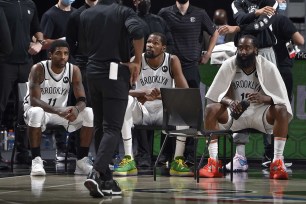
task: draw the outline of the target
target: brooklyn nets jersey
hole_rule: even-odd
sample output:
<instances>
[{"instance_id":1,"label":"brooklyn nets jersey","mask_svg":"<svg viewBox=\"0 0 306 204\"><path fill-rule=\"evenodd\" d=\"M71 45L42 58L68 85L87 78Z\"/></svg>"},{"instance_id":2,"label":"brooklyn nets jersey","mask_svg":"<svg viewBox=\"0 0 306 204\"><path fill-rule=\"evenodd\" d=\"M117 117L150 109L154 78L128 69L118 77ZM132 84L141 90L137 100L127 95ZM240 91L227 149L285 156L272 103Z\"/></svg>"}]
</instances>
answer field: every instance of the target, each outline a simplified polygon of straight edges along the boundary
<instances>
[{"instance_id":1,"label":"brooklyn nets jersey","mask_svg":"<svg viewBox=\"0 0 306 204\"><path fill-rule=\"evenodd\" d=\"M150 67L146 61L146 60L143 52L142 57L142 64L140 72L139 78L136 84L136 89L140 89L161 88L169 88L173 87L174 84L172 75L171 70L171 56L169 53L165 53L164 56L164 60L159 67L155 68Z\"/></svg>"},{"instance_id":2,"label":"brooklyn nets jersey","mask_svg":"<svg viewBox=\"0 0 306 204\"><path fill-rule=\"evenodd\" d=\"M248 93L260 92L260 93L264 94L264 92L262 90L258 77L256 69L251 73L250 74L246 74L242 69L237 69L236 73L232 81L232 85L234 90L234 99L239 101L243 100L247 98Z\"/></svg>"},{"instance_id":3,"label":"brooklyn nets jersey","mask_svg":"<svg viewBox=\"0 0 306 204\"><path fill-rule=\"evenodd\" d=\"M40 86L41 92L41 100L45 102L54 107L65 107L67 106L68 96L69 96L70 84L72 80L73 70L73 65L69 63L66 63L66 65L61 74L55 74L51 69L51 60L47 60L45 61L40 62L44 70L45 79L41 82ZM29 98L29 89L28 87L27 94L24 100L24 104L25 106L29 105L31 106ZM27 87L28 85L29 81L28 83L27 81Z\"/></svg>"},{"instance_id":4,"label":"brooklyn nets jersey","mask_svg":"<svg viewBox=\"0 0 306 204\"><path fill-rule=\"evenodd\" d=\"M172 76L171 67L171 56L169 53L165 53L164 56L164 60L160 65L159 67L155 68L149 66L145 58L143 53L142 56L142 64L138 81L136 83L136 89L143 89L164 88L169 88L174 87L174 81ZM152 101L148 101L144 103L144 106L146 106L149 112L153 113L157 111L158 110L162 109L162 104L161 100L156 100Z\"/></svg>"}]
</instances>

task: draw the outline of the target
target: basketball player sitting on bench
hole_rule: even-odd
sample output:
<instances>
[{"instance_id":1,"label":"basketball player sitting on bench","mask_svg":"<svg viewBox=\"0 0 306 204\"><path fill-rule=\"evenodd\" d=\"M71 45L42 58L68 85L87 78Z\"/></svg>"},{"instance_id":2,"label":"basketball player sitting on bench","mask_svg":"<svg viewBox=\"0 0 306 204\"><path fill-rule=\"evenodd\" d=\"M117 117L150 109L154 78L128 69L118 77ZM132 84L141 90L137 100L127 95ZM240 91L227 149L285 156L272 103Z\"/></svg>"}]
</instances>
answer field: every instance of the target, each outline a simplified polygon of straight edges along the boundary
<instances>
[{"instance_id":1,"label":"basketball player sitting on bench","mask_svg":"<svg viewBox=\"0 0 306 204\"><path fill-rule=\"evenodd\" d=\"M65 40L57 40L52 43L49 54L50 60L43 61L38 63L33 66L29 75L28 88L27 94L24 100L25 121L28 126L28 131L32 156L32 161L31 176L42 176L46 174L44 168L40 150L41 136L47 125L60 125L65 127L68 132L71 132L81 128L80 139L80 146L77 151L77 158L75 174L88 174L92 168L92 163L88 158L89 147L92 139L93 125L93 113L91 108L86 107L86 99L80 71L78 67L67 62L69 57L69 47ZM76 106L67 106L68 96L71 88L73 88L73 92L77 100Z\"/></svg>"},{"instance_id":2,"label":"basketball player sitting on bench","mask_svg":"<svg viewBox=\"0 0 306 204\"><path fill-rule=\"evenodd\" d=\"M261 56L258 56L258 44L256 38L250 35L246 35L239 38L237 49L237 55L230 58L223 63L205 97L214 102L206 106L204 123L207 130L229 129L236 131L248 128L253 128L265 133L274 134L274 158L270 168L270 179L288 179L288 175L283 160L283 153L286 141L288 129L288 124L292 117L292 110L289 102L285 85L276 66ZM208 147L210 157L206 166L200 170L200 177L222 177L222 173L218 170L222 166L217 157L218 151L217 137L213 136L211 142ZM242 106L240 102L246 99L251 105L243 112ZM245 154L245 150L237 147L237 151L235 158L242 158L241 154ZM235 119L231 116L231 111L235 114L242 114L239 118Z\"/></svg>"},{"instance_id":3,"label":"basketball player sitting on bench","mask_svg":"<svg viewBox=\"0 0 306 204\"><path fill-rule=\"evenodd\" d=\"M132 136L131 129L134 124L141 125L162 125L163 115L163 110L160 92L160 88L171 88L175 86L179 88L188 88L188 85L182 71L180 62L177 56L165 52L166 48L166 37L160 33L152 33L148 38L146 44L146 51L142 55L142 59L141 70L137 81L135 90L130 90L127 108L122 129L122 133L125 155L118 168L114 170L114 175L119 175L123 176L130 175L137 175L137 168L133 157L132 144ZM175 158L171 164L170 175L175 176L191 176L193 174L185 163L183 155L185 148L185 137L177 137L176 141Z\"/></svg>"}]
</instances>

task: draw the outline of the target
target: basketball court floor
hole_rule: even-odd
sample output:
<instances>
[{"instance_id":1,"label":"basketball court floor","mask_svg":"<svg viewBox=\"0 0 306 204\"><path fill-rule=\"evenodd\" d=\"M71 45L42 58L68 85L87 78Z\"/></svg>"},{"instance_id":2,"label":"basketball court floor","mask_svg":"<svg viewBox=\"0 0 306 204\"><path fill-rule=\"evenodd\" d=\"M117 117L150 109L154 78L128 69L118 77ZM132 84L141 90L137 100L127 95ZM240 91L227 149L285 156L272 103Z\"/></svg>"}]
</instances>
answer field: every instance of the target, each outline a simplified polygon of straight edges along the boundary
<instances>
[{"instance_id":1,"label":"basketball court floor","mask_svg":"<svg viewBox=\"0 0 306 204\"><path fill-rule=\"evenodd\" d=\"M294 164L290 172L290 180L271 180L268 178L269 172L263 169L257 164L251 164L248 173L235 173L233 182L231 182L228 175L224 178L201 178L199 184L191 177L169 177L169 169L161 166L158 170L158 175L156 181L153 180L152 170L148 169L139 170L139 175L130 177L115 177L123 190L123 195L119 197L92 198L83 184L85 180L86 176L78 176L72 175L76 164L73 162L69 162L68 167L68 173L65 173L63 163L57 163L53 160L47 160L45 167L47 174L45 177L32 177L28 175L30 171L29 166L15 165L14 172L8 171L0 171L0 203L16 204L27 203L54 204L77 203L94 203L98 204L107 203L140 204L151 204L149 203L165 204L224 203L306 203L306 172L302 166Z\"/></svg>"}]
</instances>

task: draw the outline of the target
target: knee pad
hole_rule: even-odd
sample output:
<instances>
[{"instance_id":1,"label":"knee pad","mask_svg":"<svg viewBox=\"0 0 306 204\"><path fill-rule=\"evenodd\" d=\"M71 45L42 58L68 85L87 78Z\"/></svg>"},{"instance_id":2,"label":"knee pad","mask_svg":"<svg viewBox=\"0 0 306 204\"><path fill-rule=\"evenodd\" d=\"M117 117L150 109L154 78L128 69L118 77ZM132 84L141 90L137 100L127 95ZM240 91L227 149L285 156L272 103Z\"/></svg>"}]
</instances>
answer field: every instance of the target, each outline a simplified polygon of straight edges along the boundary
<instances>
[{"instance_id":1,"label":"knee pad","mask_svg":"<svg viewBox=\"0 0 306 204\"><path fill-rule=\"evenodd\" d=\"M28 124L29 126L34 127L41 127L42 121L44 120L44 116L45 112L41 107L31 107L27 112Z\"/></svg>"},{"instance_id":2,"label":"knee pad","mask_svg":"<svg viewBox=\"0 0 306 204\"><path fill-rule=\"evenodd\" d=\"M87 127L93 127L93 113L92 108L86 107L82 112L83 125Z\"/></svg>"}]
</instances>

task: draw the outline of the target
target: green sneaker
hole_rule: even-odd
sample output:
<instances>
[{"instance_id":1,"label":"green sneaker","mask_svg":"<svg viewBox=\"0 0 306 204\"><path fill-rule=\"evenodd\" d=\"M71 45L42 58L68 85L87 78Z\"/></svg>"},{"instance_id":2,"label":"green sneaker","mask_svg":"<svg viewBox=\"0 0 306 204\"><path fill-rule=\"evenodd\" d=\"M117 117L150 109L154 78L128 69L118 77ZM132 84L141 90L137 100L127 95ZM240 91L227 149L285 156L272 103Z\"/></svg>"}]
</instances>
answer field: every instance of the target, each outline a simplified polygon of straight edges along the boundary
<instances>
[{"instance_id":1,"label":"green sneaker","mask_svg":"<svg viewBox=\"0 0 306 204\"><path fill-rule=\"evenodd\" d=\"M184 157L180 156L178 156L171 162L170 175L173 176L193 176L193 172L191 172L190 168L185 164L185 160Z\"/></svg>"},{"instance_id":2,"label":"green sneaker","mask_svg":"<svg viewBox=\"0 0 306 204\"><path fill-rule=\"evenodd\" d=\"M120 163L118 168L114 169L113 175L120 176L133 176L138 174L138 169L137 171L135 160L132 160L130 155L125 155L121 162Z\"/></svg>"}]
</instances>

